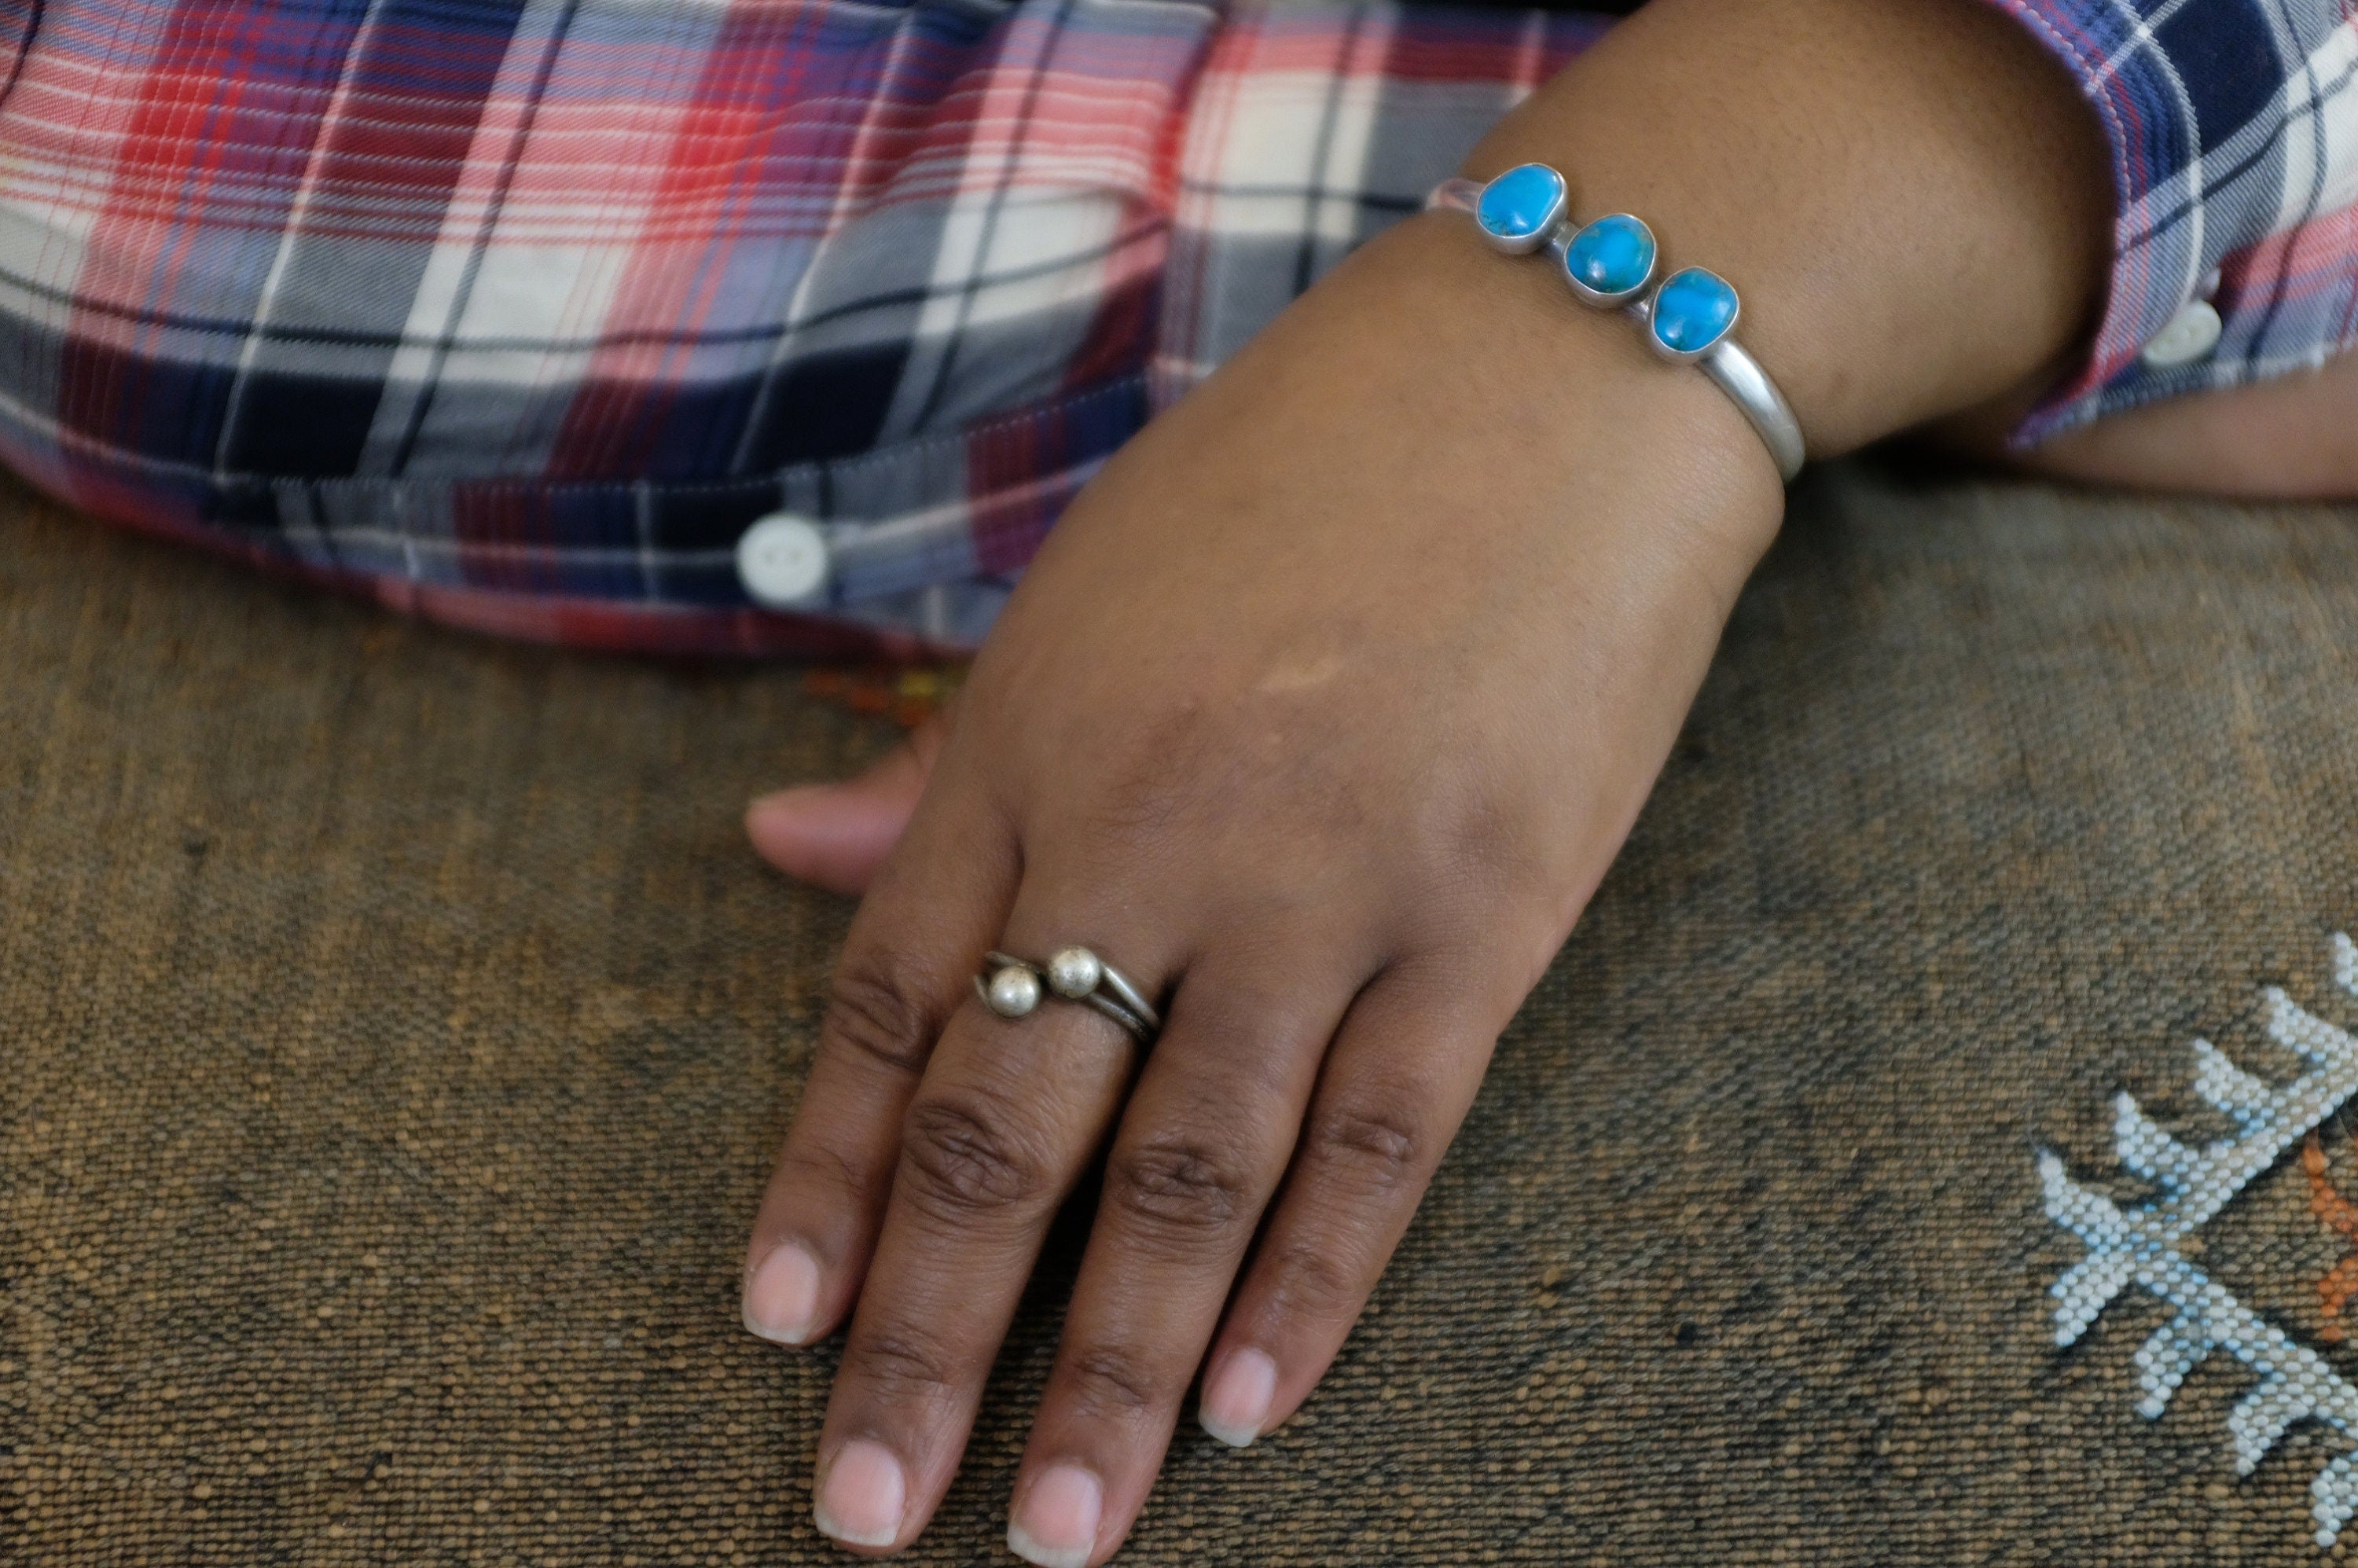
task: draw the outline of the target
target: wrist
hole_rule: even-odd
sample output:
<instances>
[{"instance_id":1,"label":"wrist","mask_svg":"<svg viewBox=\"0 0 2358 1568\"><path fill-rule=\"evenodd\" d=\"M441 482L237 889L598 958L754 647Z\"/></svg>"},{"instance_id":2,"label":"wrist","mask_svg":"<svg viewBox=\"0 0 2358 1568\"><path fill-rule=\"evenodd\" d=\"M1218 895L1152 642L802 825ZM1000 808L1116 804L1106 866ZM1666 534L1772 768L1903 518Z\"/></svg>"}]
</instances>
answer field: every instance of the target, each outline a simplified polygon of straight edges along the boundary
<instances>
[{"instance_id":1,"label":"wrist","mask_svg":"<svg viewBox=\"0 0 2358 1568\"><path fill-rule=\"evenodd\" d=\"M1303 301L1313 311L1353 321L1362 338L1378 322L1399 376L1433 384L1494 433L1487 455L1457 449L1435 460L1532 466L1585 489L1582 478L1637 469L1675 502L1626 514L1582 509L1582 527L1643 526L1695 545L1710 557L1718 585L1729 600L1775 535L1783 510L1783 485L1772 456L1738 408L1696 367L1668 362L1647 348L1642 330L1617 312L1583 308L1541 261L1499 255L1484 244L1465 215L1436 211L1399 224L1357 253Z\"/></svg>"},{"instance_id":2,"label":"wrist","mask_svg":"<svg viewBox=\"0 0 2358 1568\"><path fill-rule=\"evenodd\" d=\"M1649 349L1669 362L1695 367L1726 395L1758 436L1785 483L1794 481L1806 461L1805 439L1798 420L1775 383L1734 334L1741 305L1731 285L1706 267L1662 268L1659 265L1659 245L1647 224L1629 214L1607 214L1582 222L1570 217L1567 185L1560 172L1536 162L1509 171L1488 184L1465 178L1451 178L1431 191L1426 207L1470 216L1489 248L1513 255L1540 255L1584 305L1616 311L1638 327Z\"/></svg>"},{"instance_id":3,"label":"wrist","mask_svg":"<svg viewBox=\"0 0 2358 1568\"><path fill-rule=\"evenodd\" d=\"M1803 425L1812 456L1827 457L1907 427L2022 391L2047 373L2083 332L2102 288L2112 211L2101 135L2069 80L2017 25L1977 0L1899 5L1877 0L1658 0L1563 72L1487 137L1464 166L1477 179L1525 160L1548 163L1567 175L1576 219L1625 211L1647 220L1661 240L1663 271L1697 264L1728 277L1745 301L1737 336L1778 383Z\"/></svg>"}]
</instances>

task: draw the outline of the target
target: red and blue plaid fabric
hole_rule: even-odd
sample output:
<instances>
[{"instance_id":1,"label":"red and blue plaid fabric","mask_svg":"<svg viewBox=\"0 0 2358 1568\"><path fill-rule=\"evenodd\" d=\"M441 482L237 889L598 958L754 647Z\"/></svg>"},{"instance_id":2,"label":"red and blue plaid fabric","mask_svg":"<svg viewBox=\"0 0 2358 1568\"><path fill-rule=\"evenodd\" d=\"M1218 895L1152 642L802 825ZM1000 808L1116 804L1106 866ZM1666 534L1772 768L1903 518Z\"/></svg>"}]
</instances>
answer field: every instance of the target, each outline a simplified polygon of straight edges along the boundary
<instances>
[{"instance_id":1,"label":"red and blue plaid fabric","mask_svg":"<svg viewBox=\"0 0 2358 1568\"><path fill-rule=\"evenodd\" d=\"M1389 5L1140 0L0 0L0 457L53 493L103 515L373 592L394 605L509 633L677 650L817 648L851 628L936 643L970 643L1074 491L1153 411L1201 377L1355 244L1411 210L1499 114L1609 23L1604 17ZM2122 189L2118 267L2086 371L2032 421L2033 435L2153 396L2314 363L2349 340L2358 277L2358 132L2346 94L2358 39L2332 0L2004 0L2072 67L2104 113ZM735 571L735 542L753 519L784 510L822 525L835 567L824 615L774 615L752 608ZM2137 351L2216 272L2227 337L2201 365L2150 371Z\"/></svg>"},{"instance_id":2,"label":"red and blue plaid fabric","mask_svg":"<svg viewBox=\"0 0 2358 1568\"><path fill-rule=\"evenodd\" d=\"M2236 385L2298 369L2314 369L2358 337L2358 27L2349 0L1995 0L2026 24L2072 72L2097 110L2110 144L2118 200L2110 297L2082 368L2017 433L2027 441L2163 396ZM2224 326L2216 350L2193 362L2167 368L2144 364L2140 351L2195 297L2211 298Z\"/></svg>"}]
</instances>

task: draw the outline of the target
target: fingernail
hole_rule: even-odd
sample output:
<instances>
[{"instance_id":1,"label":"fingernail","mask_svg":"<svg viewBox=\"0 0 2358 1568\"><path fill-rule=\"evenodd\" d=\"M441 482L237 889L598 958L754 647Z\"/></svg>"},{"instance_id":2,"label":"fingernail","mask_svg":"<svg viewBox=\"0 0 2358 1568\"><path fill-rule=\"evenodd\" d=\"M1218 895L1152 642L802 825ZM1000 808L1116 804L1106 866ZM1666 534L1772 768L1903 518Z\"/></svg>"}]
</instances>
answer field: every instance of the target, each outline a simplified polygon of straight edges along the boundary
<instances>
[{"instance_id":1,"label":"fingernail","mask_svg":"<svg viewBox=\"0 0 2358 1568\"><path fill-rule=\"evenodd\" d=\"M1085 1568L1094 1550L1102 1509L1102 1488L1097 1477L1084 1467L1060 1464L1041 1475L1030 1488L1008 1529L1007 1545L1014 1554L1041 1568Z\"/></svg>"},{"instance_id":2,"label":"fingernail","mask_svg":"<svg viewBox=\"0 0 2358 1568\"><path fill-rule=\"evenodd\" d=\"M832 1539L856 1545L881 1547L892 1545L900 1532L906 1495L905 1479L898 1460L881 1443L861 1439L846 1444L827 1467L814 1501L814 1519L818 1529Z\"/></svg>"},{"instance_id":3,"label":"fingernail","mask_svg":"<svg viewBox=\"0 0 2358 1568\"><path fill-rule=\"evenodd\" d=\"M817 1307L820 1271L815 1257L799 1243L788 1242L777 1246L762 1262L746 1284L742 1308L744 1326L754 1335L779 1344L800 1346L811 1336Z\"/></svg>"},{"instance_id":4,"label":"fingernail","mask_svg":"<svg viewBox=\"0 0 2358 1568\"><path fill-rule=\"evenodd\" d=\"M1277 1369L1272 1358L1257 1349L1244 1349L1230 1356L1205 1386L1198 1410L1199 1424L1211 1435L1232 1447L1248 1447L1260 1434L1268 1419L1274 1395Z\"/></svg>"}]
</instances>

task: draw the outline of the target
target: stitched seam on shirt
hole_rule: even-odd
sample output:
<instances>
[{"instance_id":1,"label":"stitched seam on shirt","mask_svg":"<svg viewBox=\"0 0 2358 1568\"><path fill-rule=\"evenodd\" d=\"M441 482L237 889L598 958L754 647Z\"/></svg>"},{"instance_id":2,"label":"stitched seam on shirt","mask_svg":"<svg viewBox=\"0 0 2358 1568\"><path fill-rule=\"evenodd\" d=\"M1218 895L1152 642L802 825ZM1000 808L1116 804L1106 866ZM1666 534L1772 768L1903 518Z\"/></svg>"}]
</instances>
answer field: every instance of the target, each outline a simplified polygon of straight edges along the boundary
<instances>
[{"instance_id":1,"label":"stitched seam on shirt","mask_svg":"<svg viewBox=\"0 0 2358 1568\"><path fill-rule=\"evenodd\" d=\"M22 76L25 65L30 55L45 15L46 0L27 0L27 16L20 34L10 46L14 52L5 84L0 84L0 111L4 111Z\"/></svg>"}]
</instances>

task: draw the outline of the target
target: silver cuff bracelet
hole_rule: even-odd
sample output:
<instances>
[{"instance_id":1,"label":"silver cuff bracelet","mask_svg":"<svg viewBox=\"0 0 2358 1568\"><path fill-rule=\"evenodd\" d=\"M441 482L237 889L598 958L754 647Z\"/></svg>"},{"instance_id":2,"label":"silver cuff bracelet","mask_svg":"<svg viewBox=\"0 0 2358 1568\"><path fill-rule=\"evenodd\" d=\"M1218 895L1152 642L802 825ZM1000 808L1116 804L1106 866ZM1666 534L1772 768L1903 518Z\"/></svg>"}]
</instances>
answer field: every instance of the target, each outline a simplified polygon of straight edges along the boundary
<instances>
[{"instance_id":1,"label":"silver cuff bracelet","mask_svg":"<svg viewBox=\"0 0 2358 1568\"><path fill-rule=\"evenodd\" d=\"M1569 222L1569 182L1546 164L1524 164L1483 183L1457 177L1435 186L1425 205L1468 212L1493 247L1516 255L1545 250L1574 294L1589 306L1618 309L1642 325L1649 346L1667 360L1697 365L1732 400L1761 438L1785 482L1791 482L1807 459L1803 435L1792 410L1765 370L1732 336L1741 306L1734 287L1708 269L1687 266L1656 281L1659 249L1650 227L1629 214L1608 214L1581 225Z\"/></svg>"}]
</instances>

